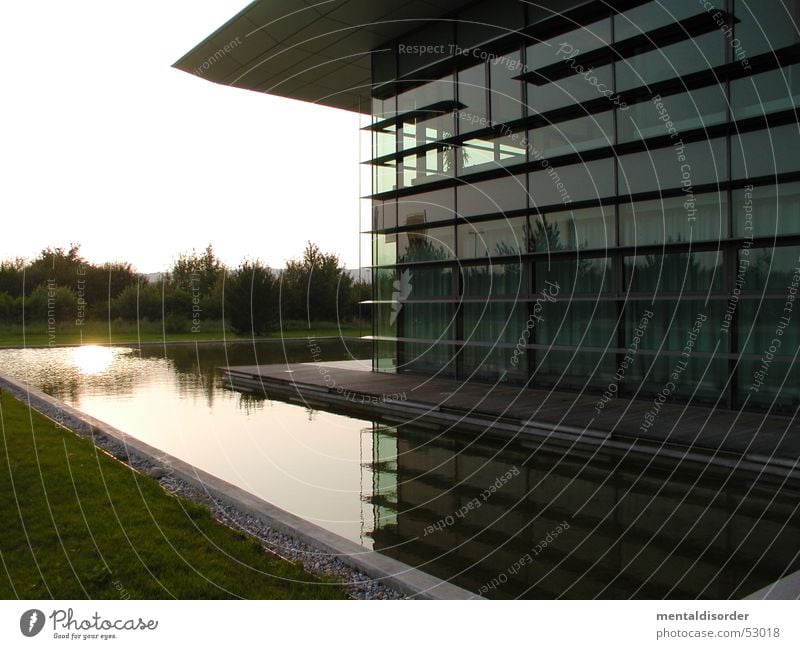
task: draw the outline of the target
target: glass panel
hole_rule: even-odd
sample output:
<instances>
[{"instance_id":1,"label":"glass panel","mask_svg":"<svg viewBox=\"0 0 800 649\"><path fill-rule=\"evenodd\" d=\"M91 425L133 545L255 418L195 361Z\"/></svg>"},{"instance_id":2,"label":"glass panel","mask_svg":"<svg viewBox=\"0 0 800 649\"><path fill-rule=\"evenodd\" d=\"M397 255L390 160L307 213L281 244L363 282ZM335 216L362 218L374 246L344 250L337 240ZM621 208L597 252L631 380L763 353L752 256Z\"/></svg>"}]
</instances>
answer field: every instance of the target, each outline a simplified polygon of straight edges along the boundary
<instances>
[{"instance_id":1,"label":"glass panel","mask_svg":"<svg viewBox=\"0 0 800 649\"><path fill-rule=\"evenodd\" d=\"M452 338L453 326L453 304L438 302L436 303L405 303L400 313L402 326L401 326L400 337L423 339L432 341L437 340L448 340Z\"/></svg>"},{"instance_id":2,"label":"glass panel","mask_svg":"<svg viewBox=\"0 0 800 649\"><path fill-rule=\"evenodd\" d=\"M528 252L528 230L526 217L518 217L510 219L458 225L458 255L460 259L517 255Z\"/></svg>"},{"instance_id":3,"label":"glass panel","mask_svg":"<svg viewBox=\"0 0 800 649\"><path fill-rule=\"evenodd\" d=\"M528 84L528 96L529 114L542 113L562 107L595 99L606 96L612 104L617 99L614 93L612 65L605 65L583 73L561 79L541 85ZM560 49L557 44L555 50Z\"/></svg>"},{"instance_id":4,"label":"glass panel","mask_svg":"<svg viewBox=\"0 0 800 649\"><path fill-rule=\"evenodd\" d=\"M800 233L800 182L777 185L770 185L733 190L733 212L734 234L738 236L751 236L758 237Z\"/></svg>"},{"instance_id":5,"label":"glass panel","mask_svg":"<svg viewBox=\"0 0 800 649\"><path fill-rule=\"evenodd\" d=\"M596 22L556 36L546 41L532 45L527 48L527 69L536 70L578 55L609 45L611 41L611 22L608 17Z\"/></svg>"},{"instance_id":6,"label":"glass panel","mask_svg":"<svg viewBox=\"0 0 800 649\"><path fill-rule=\"evenodd\" d=\"M700 3L696 0L670 0L670 3L658 2L651 2L628 10L614 17L614 34L616 42L629 38L701 13L705 10L704 3ZM724 0L710 0L707 5L719 8L724 8Z\"/></svg>"},{"instance_id":7,"label":"glass panel","mask_svg":"<svg viewBox=\"0 0 800 649\"><path fill-rule=\"evenodd\" d=\"M734 179L755 177L800 170L800 131L797 123L794 123L769 129L732 135L731 141L732 171Z\"/></svg>"},{"instance_id":8,"label":"glass panel","mask_svg":"<svg viewBox=\"0 0 800 649\"><path fill-rule=\"evenodd\" d=\"M459 133L466 133L488 126L486 64L482 63L458 72L458 103L464 106L458 110Z\"/></svg>"},{"instance_id":9,"label":"glass panel","mask_svg":"<svg viewBox=\"0 0 800 649\"><path fill-rule=\"evenodd\" d=\"M473 216L481 214L500 213L517 209L524 209L527 205L527 196L526 179L524 175L504 177L476 183L457 186L457 201L458 211L461 216Z\"/></svg>"},{"instance_id":10,"label":"glass panel","mask_svg":"<svg viewBox=\"0 0 800 649\"><path fill-rule=\"evenodd\" d=\"M607 112L583 117L542 127L530 132L529 136L532 140L533 146L543 157L548 158L594 148L613 145L613 112Z\"/></svg>"},{"instance_id":11,"label":"glass panel","mask_svg":"<svg viewBox=\"0 0 800 649\"><path fill-rule=\"evenodd\" d=\"M717 291L722 289L723 283L722 252L718 251L708 252L678 253L662 255L644 255L624 258L625 281L631 292L653 294L658 292Z\"/></svg>"},{"instance_id":12,"label":"glass panel","mask_svg":"<svg viewBox=\"0 0 800 649\"><path fill-rule=\"evenodd\" d=\"M733 80L731 84L732 107L734 119L741 119L749 117L768 114L791 108L800 104L800 65L793 65L749 77Z\"/></svg>"},{"instance_id":13,"label":"glass panel","mask_svg":"<svg viewBox=\"0 0 800 649\"><path fill-rule=\"evenodd\" d=\"M452 259L455 255L455 228L451 227L426 228L396 234L398 245L398 262L404 262L433 261L438 260Z\"/></svg>"},{"instance_id":14,"label":"glass panel","mask_svg":"<svg viewBox=\"0 0 800 649\"><path fill-rule=\"evenodd\" d=\"M373 229L377 230L393 228L397 227L397 215L396 200L392 199L384 201L373 200Z\"/></svg>"},{"instance_id":15,"label":"glass panel","mask_svg":"<svg viewBox=\"0 0 800 649\"><path fill-rule=\"evenodd\" d=\"M468 345L461 349L462 375L466 380L479 378L485 380L527 379L527 354L521 354L516 357L515 363L510 362L512 354L510 349L493 346L478 346Z\"/></svg>"},{"instance_id":16,"label":"glass panel","mask_svg":"<svg viewBox=\"0 0 800 649\"><path fill-rule=\"evenodd\" d=\"M441 102L454 100L454 80L453 75L447 75L440 78L398 94L397 99L398 107L398 111L401 115L415 110L422 109Z\"/></svg>"},{"instance_id":17,"label":"glass panel","mask_svg":"<svg viewBox=\"0 0 800 649\"><path fill-rule=\"evenodd\" d=\"M664 80L683 76L687 74L723 64L725 60L724 48L728 42L720 31L716 31L627 58L616 63L616 78L618 92ZM702 12L702 5L698 5L698 13Z\"/></svg>"},{"instance_id":18,"label":"glass panel","mask_svg":"<svg viewBox=\"0 0 800 649\"><path fill-rule=\"evenodd\" d=\"M375 300L386 301L397 299L397 287L395 283L397 280L396 269L373 269L373 283L375 291Z\"/></svg>"},{"instance_id":19,"label":"glass panel","mask_svg":"<svg viewBox=\"0 0 800 649\"><path fill-rule=\"evenodd\" d=\"M800 266L800 245L775 247L744 249L739 251L740 264L746 265L743 286L745 290L756 291L760 292L765 289L788 290L793 281L794 276Z\"/></svg>"},{"instance_id":20,"label":"glass panel","mask_svg":"<svg viewBox=\"0 0 800 649\"><path fill-rule=\"evenodd\" d=\"M463 292L465 297L479 297L516 296L525 294L524 275L523 277L524 262L506 264L495 264L488 266L466 266L462 267L464 286Z\"/></svg>"},{"instance_id":21,"label":"glass panel","mask_svg":"<svg viewBox=\"0 0 800 649\"><path fill-rule=\"evenodd\" d=\"M373 237L373 265L392 265L396 263L397 259L397 234L375 234Z\"/></svg>"},{"instance_id":22,"label":"glass panel","mask_svg":"<svg viewBox=\"0 0 800 649\"><path fill-rule=\"evenodd\" d=\"M797 25L800 25L800 2L796 0L783 0L779 2L766 2L762 0L734 0L734 14L739 22L734 25L734 35L740 42L741 51L749 59L760 53L773 51L780 48L800 42ZM735 57L741 60L741 55Z\"/></svg>"},{"instance_id":23,"label":"glass panel","mask_svg":"<svg viewBox=\"0 0 800 649\"><path fill-rule=\"evenodd\" d=\"M619 204L620 245L627 246L631 245L638 246L691 241L718 240L727 237L727 193L716 192L696 195L692 201L683 196L658 200Z\"/></svg>"},{"instance_id":24,"label":"glass panel","mask_svg":"<svg viewBox=\"0 0 800 649\"><path fill-rule=\"evenodd\" d=\"M397 347L395 342L383 341L375 341L373 345L373 370L380 372L394 372L396 368L397 358Z\"/></svg>"},{"instance_id":25,"label":"glass panel","mask_svg":"<svg viewBox=\"0 0 800 649\"><path fill-rule=\"evenodd\" d=\"M463 324L464 340L468 342L511 343L516 343L525 326L527 315L527 310L524 304L491 302L493 303L464 303L463 308ZM512 350L505 347L506 363L510 359Z\"/></svg>"},{"instance_id":26,"label":"glass panel","mask_svg":"<svg viewBox=\"0 0 800 649\"><path fill-rule=\"evenodd\" d=\"M534 204L540 208L556 205L614 195L614 160L609 158L559 167L548 167L531 174L531 196Z\"/></svg>"},{"instance_id":27,"label":"glass panel","mask_svg":"<svg viewBox=\"0 0 800 649\"><path fill-rule=\"evenodd\" d=\"M397 326L396 315L398 312L398 306L393 304L382 304L373 304L373 311L375 315L374 322L374 331L376 336L393 338L397 336Z\"/></svg>"},{"instance_id":28,"label":"glass panel","mask_svg":"<svg viewBox=\"0 0 800 649\"><path fill-rule=\"evenodd\" d=\"M613 276L611 272L611 259L606 257L596 258L579 258L552 260L544 262L536 262L535 267L534 293L538 293L546 288L546 282L559 285L559 293L566 297L577 294L598 294L611 291L613 287Z\"/></svg>"},{"instance_id":29,"label":"glass panel","mask_svg":"<svg viewBox=\"0 0 800 649\"><path fill-rule=\"evenodd\" d=\"M439 221L454 219L454 189L445 189L411 196L399 197L397 206L399 226L412 225L417 225Z\"/></svg>"},{"instance_id":30,"label":"glass panel","mask_svg":"<svg viewBox=\"0 0 800 649\"><path fill-rule=\"evenodd\" d=\"M557 302L542 302L541 319L536 321L535 340L537 344L549 345L575 345L595 347L616 346L616 331L617 313L615 303L603 302L562 300Z\"/></svg>"},{"instance_id":31,"label":"glass panel","mask_svg":"<svg viewBox=\"0 0 800 649\"><path fill-rule=\"evenodd\" d=\"M380 157L386 155L394 154L397 149L396 144L397 130L395 125L391 125L382 130L374 132L373 137L373 157Z\"/></svg>"},{"instance_id":32,"label":"glass panel","mask_svg":"<svg viewBox=\"0 0 800 649\"><path fill-rule=\"evenodd\" d=\"M526 156L525 137L523 132L499 137L492 139L472 139L465 141L461 147L454 147L452 156L459 166L459 174L465 174L517 163L525 162Z\"/></svg>"},{"instance_id":33,"label":"glass panel","mask_svg":"<svg viewBox=\"0 0 800 649\"><path fill-rule=\"evenodd\" d=\"M397 180L396 176L397 172L395 161L390 161L380 165L373 165L373 193L380 193L397 189Z\"/></svg>"},{"instance_id":34,"label":"glass panel","mask_svg":"<svg viewBox=\"0 0 800 649\"><path fill-rule=\"evenodd\" d=\"M778 338L778 348L776 352L771 352L776 356L784 356L793 357L800 344L800 328L790 322L786 325L786 317L791 319L796 305L783 299L758 300L752 299L744 299L739 302L738 314L739 318L738 330L739 348L745 353L756 354L760 355L774 346L774 341ZM788 306L790 311L785 311Z\"/></svg>"},{"instance_id":35,"label":"glass panel","mask_svg":"<svg viewBox=\"0 0 800 649\"><path fill-rule=\"evenodd\" d=\"M443 146L416 155L406 156L402 159L401 179L402 177L403 187L414 187L422 184L447 178L453 176L453 170L446 155L447 148Z\"/></svg>"},{"instance_id":36,"label":"glass panel","mask_svg":"<svg viewBox=\"0 0 800 649\"><path fill-rule=\"evenodd\" d=\"M454 349L452 344L435 344L403 342L400 346L401 361L398 370L403 371L419 372L426 374L436 374L443 377L451 377L455 375Z\"/></svg>"},{"instance_id":37,"label":"glass panel","mask_svg":"<svg viewBox=\"0 0 800 649\"><path fill-rule=\"evenodd\" d=\"M713 140L690 143L680 147L668 147L626 155L619 157L619 177L618 181L620 194L636 193L682 187L688 189L701 184L721 182L727 179L727 149L724 137Z\"/></svg>"},{"instance_id":38,"label":"glass panel","mask_svg":"<svg viewBox=\"0 0 800 649\"><path fill-rule=\"evenodd\" d=\"M404 268L400 273L399 283L394 285L395 299L420 299L436 297L445 297L453 295L453 272L451 268L442 267L422 268L415 267L411 268Z\"/></svg>"},{"instance_id":39,"label":"glass panel","mask_svg":"<svg viewBox=\"0 0 800 649\"><path fill-rule=\"evenodd\" d=\"M712 85L685 93L664 97L657 101L648 100L631 105L625 110L618 113L618 142L624 142L672 134L671 128L678 134L691 129L710 126L727 120L727 102L723 86Z\"/></svg>"},{"instance_id":40,"label":"glass panel","mask_svg":"<svg viewBox=\"0 0 800 649\"><path fill-rule=\"evenodd\" d=\"M519 119L523 116L522 88L522 81L513 79L523 73L519 52L514 51L491 59L489 64L490 82L491 120L496 124L508 122Z\"/></svg>"},{"instance_id":41,"label":"glass panel","mask_svg":"<svg viewBox=\"0 0 800 649\"><path fill-rule=\"evenodd\" d=\"M612 206L600 206L584 209L556 212L530 216L535 251L552 251L576 249L605 249L613 247L615 240L614 231L615 227Z\"/></svg>"},{"instance_id":42,"label":"glass panel","mask_svg":"<svg viewBox=\"0 0 800 649\"><path fill-rule=\"evenodd\" d=\"M725 307L725 303L718 301L709 301L707 305L701 300L692 300L683 299L674 301L657 300L653 303L630 300L625 305L625 346L632 345L635 335L639 337L638 349L656 350L681 351L689 344L693 351L713 351L718 339L719 327ZM647 312L653 314L648 317Z\"/></svg>"}]
</instances>

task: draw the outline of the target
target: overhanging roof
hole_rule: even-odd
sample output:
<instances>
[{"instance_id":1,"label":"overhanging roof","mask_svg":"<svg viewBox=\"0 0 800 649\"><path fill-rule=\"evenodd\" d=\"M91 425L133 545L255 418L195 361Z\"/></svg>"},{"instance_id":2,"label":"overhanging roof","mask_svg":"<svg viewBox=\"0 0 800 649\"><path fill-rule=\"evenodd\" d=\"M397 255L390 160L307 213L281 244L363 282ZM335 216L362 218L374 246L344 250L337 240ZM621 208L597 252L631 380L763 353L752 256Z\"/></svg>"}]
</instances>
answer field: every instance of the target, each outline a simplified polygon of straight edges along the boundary
<instances>
[{"instance_id":1,"label":"overhanging roof","mask_svg":"<svg viewBox=\"0 0 800 649\"><path fill-rule=\"evenodd\" d=\"M436 18L444 16L467 4L466 0L310 0L256 0L176 62L174 67L218 83L365 113L370 112L371 52Z\"/></svg>"}]
</instances>

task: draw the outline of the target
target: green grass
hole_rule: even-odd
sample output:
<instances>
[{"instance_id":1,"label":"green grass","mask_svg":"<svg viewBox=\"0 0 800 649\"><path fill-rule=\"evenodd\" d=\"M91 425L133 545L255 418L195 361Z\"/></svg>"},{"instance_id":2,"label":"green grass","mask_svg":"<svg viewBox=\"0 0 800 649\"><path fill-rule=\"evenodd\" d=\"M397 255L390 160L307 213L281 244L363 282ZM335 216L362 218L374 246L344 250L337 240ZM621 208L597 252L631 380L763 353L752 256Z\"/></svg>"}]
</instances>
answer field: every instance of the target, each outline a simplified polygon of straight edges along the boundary
<instances>
[{"instance_id":1,"label":"green grass","mask_svg":"<svg viewBox=\"0 0 800 649\"><path fill-rule=\"evenodd\" d=\"M163 333L161 323L141 323L137 329L137 322L113 321L110 328L107 322L87 322L83 327L77 327L72 324L59 325L51 338L44 323L32 323L24 328L20 325L0 325L0 347L15 347L45 345L91 344L151 342L175 342L192 341L252 339L250 335L238 336L229 330L224 332L221 321L204 322L198 332ZM369 334L369 325L365 324L361 327L352 324L342 325L341 329L334 323L312 323L311 329L304 323L290 322L285 324L282 331L275 331L257 338L345 336L356 337Z\"/></svg>"},{"instance_id":2,"label":"green grass","mask_svg":"<svg viewBox=\"0 0 800 649\"><path fill-rule=\"evenodd\" d=\"M88 441L62 429L4 392L0 397L0 426L2 458L0 477L0 598L44 599L191 598L338 598L345 597L342 587L313 578L300 567L267 554L255 540L215 522L206 507L167 494L154 479L140 475L101 452Z\"/></svg>"}]
</instances>

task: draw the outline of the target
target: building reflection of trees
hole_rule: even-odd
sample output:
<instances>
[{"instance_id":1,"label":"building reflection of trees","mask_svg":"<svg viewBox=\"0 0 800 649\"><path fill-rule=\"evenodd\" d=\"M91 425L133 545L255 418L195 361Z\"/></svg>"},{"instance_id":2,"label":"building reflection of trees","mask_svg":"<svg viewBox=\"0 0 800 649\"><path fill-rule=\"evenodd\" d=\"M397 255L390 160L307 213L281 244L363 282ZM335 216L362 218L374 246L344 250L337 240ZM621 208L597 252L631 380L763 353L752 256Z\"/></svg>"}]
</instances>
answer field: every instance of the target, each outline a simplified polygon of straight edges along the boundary
<instances>
[{"instance_id":1,"label":"building reflection of trees","mask_svg":"<svg viewBox=\"0 0 800 649\"><path fill-rule=\"evenodd\" d=\"M363 467L373 475L361 499L372 505L374 549L447 579L459 574L456 583L475 591L503 573L503 584L485 595L490 597L567 598L665 598L740 598L800 567L797 557L800 515L796 510L797 493L713 472L708 466L683 467L626 460L601 451L589 462L589 454L568 456L541 448L512 447L485 441L466 443L463 437L436 435L426 431L378 426L371 429L373 456ZM483 501L480 495L515 466L520 471ZM553 531L566 520L570 529L553 537ZM554 539L536 556L533 550L549 537ZM476 498L481 504L467 509Z\"/></svg>"}]
</instances>

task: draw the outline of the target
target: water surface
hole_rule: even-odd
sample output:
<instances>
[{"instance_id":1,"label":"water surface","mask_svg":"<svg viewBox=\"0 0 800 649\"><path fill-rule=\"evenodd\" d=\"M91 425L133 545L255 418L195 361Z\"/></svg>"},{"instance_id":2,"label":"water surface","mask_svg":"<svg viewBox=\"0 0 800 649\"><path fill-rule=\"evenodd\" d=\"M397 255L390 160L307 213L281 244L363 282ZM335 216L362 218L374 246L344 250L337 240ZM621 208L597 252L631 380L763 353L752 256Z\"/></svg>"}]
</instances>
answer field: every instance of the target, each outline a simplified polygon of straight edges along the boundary
<instances>
[{"instance_id":1,"label":"water surface","mask_svg":"<svg viewBox=\"0 0 800 649\"><path fill-rule=\"evenodd\" d=\"M687 464L634 460L601 450L593 455L557 452L533 441L510 443L404 427L393 427L224 389L220 381L219 366L311 361L307 343L287 344L169 345L138 348L106 347L0 350L0 371L21 378L136 437L343 536L490 597L568 598L633 597L727 598L744 596L800 566L800 492L776 482ZM321 361L361 359L369 366L367 343L322 342Z\"/></svg>"}]
</instances>

